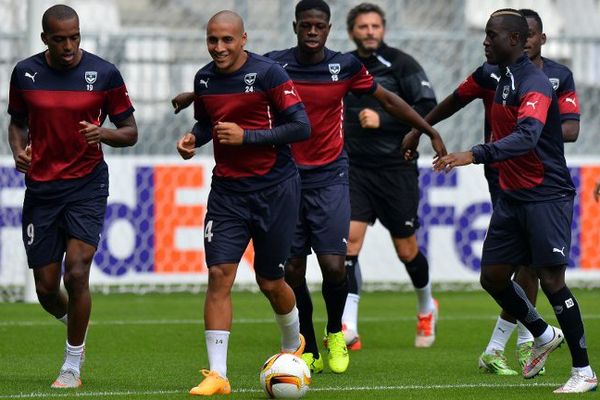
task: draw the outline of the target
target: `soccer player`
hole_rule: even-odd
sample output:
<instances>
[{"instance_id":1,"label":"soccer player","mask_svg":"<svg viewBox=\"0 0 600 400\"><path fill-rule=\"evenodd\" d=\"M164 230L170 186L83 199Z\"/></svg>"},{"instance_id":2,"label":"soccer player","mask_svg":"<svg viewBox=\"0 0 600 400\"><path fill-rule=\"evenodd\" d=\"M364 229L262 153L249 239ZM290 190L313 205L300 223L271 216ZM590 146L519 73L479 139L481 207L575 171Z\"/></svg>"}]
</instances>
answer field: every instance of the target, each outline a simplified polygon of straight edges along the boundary
<instances>
[{"instance_id":1,"label":"soccer player","mask_svg":"<svg viewBox=\"0 0 600 400\"><path fill-rule=\"evenodd\" d=\"M576 141L579 131L579 107L572 75L568 68L551 60L541 57L541 47L545 42L542 21L538 14L531 10L520 10L526 17L529 28L529 34L525 48L531 60L548 76L559 99L563 140L567 142ZM489 117L493 98L500 73L498 66L485 63L466 79L457 89L425 117L427 121L434 124L452 115L474 99L479 98L483 100L486 113L484 136L485 143L490 141L490 124ZM498 319L488 346L479 359L480 367L490 372L502 375L514 375L518 373L508 367L504 352L505 344L517 325L515 319L503 311ZM515 280L523 289L532 303L535 304L538 286L538 279L534 268L523 266L517 269ZM517 352L520 365L523 366L531 350L533 338L526 328L519 323L517 343L518 348ZM495 204L500 191L497 170L491 166L485 165L485 175L488 181L492 204ZM407 135L406 143L414 133ZM409 148L413 148L413 144L404 144Z\"/></svg>"},{"instance_id":2,"label":"soccer player","mask_svg":"<svg viewBox=\"0 0 600 400\"><path fill-rule=\"evenodd\" d=\"M300 171L302 186L302 196L300 214L289 260L286 265L286 281L294 288L300 314L300 329L307 341L303 357L313 372L322 372L324 364L317 345L312 319L313 306L306 282L306 258L314 249L323 275L322 293L327 310L326 343L329 367L335 373L345 373L349 363L349 357L342 330L342 315L348 291L345 263L350 220L350 205L348 185L348 158L344 148L343 111L344 98L349 92L367 97L392 116L416 127L422 127L427 131L438 154L445 154L445 149L438 133L426 123L408 104L395 94L376 83L366 69L354 56L329 50L325 45L331 26L329 5L322 0L301 0L296 6L293 27L297 37L297 46L284 50L271 52L266 55L279 62L288 72L304 102L312 127L310 140L292 144L292 152ZM374 141L378 134L374 130L371 134Z\"/></svg>"},{"instance_id":3,"label":"soccer player","mask_svg":"<svg viewBox=\"0 0 600 400\"><path fill-rule=\"evenodd\" d=\"M38 299L43 308L67 326L67 336L64 361L57 378L52 384L52 388L75 388L81 386L80 369L83 359L85 340L91 309L89 282L90 267L102 232L108 195L108 168L103 158L102 143L115 147L133 146L137 140L137 129L131 102L121 75L115 66L95 55L80 49L80 34L79 19L76 11L66 5L55 5L46 10L42 18L43 31L40 37L48 49L21 61L15 66L11 77L8 112L10 116L8 137L17 170L25 174L26 189L23 207L22 232L29 266L33 271ZM63 259L66 294L60 290L61 270ZM113 129L101 127L107 116L117 128Z\"/></svg>"},{"instance_id":4,"label":"soccer player","mask_svg":"<svg viewBox=\"0 0 600 400\"><path fill-rule=\"evenodd\" d=\"M417 327L415 341L415 347L430 347L435 341L435 326L438 313L437 301L432 297L428 260L419 249L415 233L420 224L417 213L419 200L418 173L416 160L406 161L402 156L402 138L411 130L410 126L389 116L378 103L368 98L350 94L345 98L346 108L344 122L346 133L346 146L350 161L350 184L351 220L346 264L349 278L349 292L342 319L348 346L352 350L360 350L361 343L357 325L360 294L361 276L358 257L364 241L368 225L379 219L390 233L398 257L403 262L417 294ZM428 113L436 104L435 94L423 69L414 58L398 49L390 47L384 42L386 23L384 11L376 4L363 3L349 10L347 18L347 32L358 48L351 53L361 61L379 84L402 98L422 116Z\"/></svg>"},{"instance_id":5,"label":"soccer player","mask_svg":"<svg viewBox=\"0 0 600 400\"><path fill-rule=\"evenodd\" d=\"M579 104L571 71L565 66L541 56L541 48L546 39L541 18L535 11L527 9L520 10L526 18L529 28L529 33L525 49L531 61L547 75L558 98L563 141L567 142L576 141L579 131ZM498 66L485 63L460 84L458 88L429 113L425 118L429 123L434 124L451 116L472 101L479 98L483 100L485 111L484 142L491 141L491 123L489 119L493 98L501 71ZM507 342L517 325L517 321L503 310L492 332L492 336L485 350L479 358L479 366L486 371L500 375L516 375L519 373L508 366L504 351ZM534 268L527 266L518 266L514 279L522 287L531 303L535 305L538 289L538 278ZM533 343L533 336L522 324L518 322L517 355L520 366L524 365L531 351ZM493 205L495 205L500 194L497 169L485 164L484 169ZM545 373L543 368L539 374ZM412 132L407 136L413 136Z\"/></svg>"},{"instance_id":6,"label":"soccer player","mask_svg":"<svg viewBox=\"0 0 600 400\"><path fill-rule=\"evenodd\" d=\"M231 388L227 376L227 350L232 321L231 290L241 258L251 238L254 244L256 281L275 312L275 319L282 333L281 351L302 355L304 342L299 332L299 318L293 291L284 280L284 266L290 250L293 232L299 209L300 184L298 172L291 155L288 143L309 138L310 124L297 90L282 67L274 61L244 50L247 38L241 16L231 11L222 11L212 16L207 25L207 47L213 61L197 71L194 82L194 106L196 123L191 132L185 134L177 143L177 149L184 159L192 158L196 148L213 140L215 164L204 224L204 243L208 273L208 286L204 307L205 336L210 370L201 370L206 379L189 391L193 395L230 394Z\"/></svg>"},{"instance_id":7,"label":"soccer player","mask_svg":"<svg viewBox=\"0 0 600 400\"><path fill-rule=\"evenodd\" d=\"M558 99L547 76L529 60L524 51L529 33L529 27L523 14L513 9L501 9L492 14L486 26L485 53L488 63L499 66L501 72L490 113L492 138L490 142L473 146L470 151L449 154L434 160L434 170L447 172L462 165L497 163L501 193L496 202L483 248L481 272L481 284L505 311L519 320L535 337L530 356L523 367L524 378L532 378L538 374L550 354L566 339L572 358L571 378L554 393L579 393L594 390L597 386L597 378L589 364L583 324L578 303L566 285L564 277L571 243L571 227L575 190L565 160ZM516 265L531 265L535 268L543 290L553 308L562 330L548 325L538 313L518 284L511 280Z\"/></svg>"}]
</instances>

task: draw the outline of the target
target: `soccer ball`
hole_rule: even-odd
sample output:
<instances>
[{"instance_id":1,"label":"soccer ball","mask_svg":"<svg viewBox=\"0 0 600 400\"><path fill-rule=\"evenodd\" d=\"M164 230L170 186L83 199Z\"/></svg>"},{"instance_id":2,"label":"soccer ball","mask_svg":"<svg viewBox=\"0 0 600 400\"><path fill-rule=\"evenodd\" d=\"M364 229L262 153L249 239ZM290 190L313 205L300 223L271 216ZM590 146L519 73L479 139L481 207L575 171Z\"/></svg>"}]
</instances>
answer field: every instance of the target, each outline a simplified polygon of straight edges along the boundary
<instances>
[{"instance_id":1,"label":"soccer ball","mask_svg":"<svg viewBox=\"0 0 600 400\"><path fill-rule=\"evenodd\" d=\"M269 398L285 398L294 399L301 398L308 390L311 380L310 370L305 362L300 358L292 354L286 353L279 353L272 356L263 364L260 374L260 382L263 389Z\"/></svg>"}]
</instances>

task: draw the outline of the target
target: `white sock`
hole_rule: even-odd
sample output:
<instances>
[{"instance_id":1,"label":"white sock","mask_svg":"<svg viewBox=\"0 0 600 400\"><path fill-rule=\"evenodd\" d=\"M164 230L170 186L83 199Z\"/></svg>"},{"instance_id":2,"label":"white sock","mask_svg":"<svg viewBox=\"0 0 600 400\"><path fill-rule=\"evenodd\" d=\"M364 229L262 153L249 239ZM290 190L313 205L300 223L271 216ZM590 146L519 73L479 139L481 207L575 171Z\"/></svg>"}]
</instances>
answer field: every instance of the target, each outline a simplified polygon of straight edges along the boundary
<instances>
[{"instance_id":1,"label":"white sock","mask_svg":"<svg viewBox=\"0 0 600 400\"><path fill-rule=\"evenodd\" d=\"M281 348L283 352L295 352L300 345L299 330L299 321L298 310L296 306L287 314L275 314L275 318L276 322L279 327L282 336L281 341Z\"/></svg>"},{"instance_id":2,"label":"white sock","mask_svg":"<svg viewBox=\"0 0 600 400\"><path fill-rule=\"evenodd\" d=\"M224 379L227 375L227 362L228 340L230 333L229 331L215 330L205 330L205 338L209 362L209 366L210 370L218 372Z\"/></svg>"},{"instance_id":3,"label":"white sock","mask_svg":"<svg viewBox=\"0 0 600 400\"><path fill-rule=\"evenodd\" d=\"M553 339L554 337L554 331L550 325L548 325L546 329L540 336L535 338L534 340L534 344L537 345L542 345L547 343Z\"/></svg>"},{"instance_id":4,"label":"white sock","mask_svg":"<svg viewBox=\"0 0 600 400\"><path fill-rule=\"evenodd\" d=\"M427 285L422 288L414 288L417 295L418 301L418 314L428 314L434 310L435 306L432 295L431 288L431 282L428 282Z\"/></svg>"},{"instance_id":5,"label":"white sock","mask_svg":"<svg viewBox=\"0 0 600 400\"><path fill-rule=\"evenodd\" d=\"M342 318L342 323L346 325L346 328L355 332L358 333L357 326L358 312L358 308L360 299L360 295L352 293L349 293L346 300Z\"/></svg>"},{"instance_id":6,"label":"white sock","mask_svg":"<svg viewBox=\"0 0 600 400\"><path fill-rule=\"evenodd\" d=\"M524 343L533 342L534 340L533 336L525 326L520 322L518 322L518 331L517 346L518 346Z\"/></svg>"},{"instance_id":7,"label":"white sock","mask_svg":"<svg viewBox=\"0 0 600 400\"><path fill-rule=\"evenodd\" d=\"M61 370L66 370L68 369L76 371L79 375L80 372L81 358L85 346L85 342L78 346L74 346L70 345L67 340L66 345L66 349L65 360Z\"/></svg>"},{"instance_id":8,"label":"white sock","mask_svg":"<svg viewBox=\"0 0 600 400\"><path fill-rule=\"evenodd\" d=\"M63 317L59 318L56 319L61 322L65 325L69 324L68 323L68 314L65 314Z\"/></svg>"},{"instance_id":9,"label":"white sock","mask_svg":"<svg viewBox=\"0 0 600 400\"><path fill-rule=\"evenodd\" d=\"M504 351L507 343L512 333L517 326L517 325L498 317L492 335L488 344L485 351L488 354L494 354L495 351Z\"/></svg>"},{"instance_id":10,"label":"white sock","mask_svg":"<svg viewBox=\"0 0 600 400\"><path fill-rule=\"evenodd\" d=\"M576 372L580 375L582 375L590 378L594 377L594 374L592 370L590 365L589 365L585 367L572 367L572 374Z\"/></svg>"}]
</instances>

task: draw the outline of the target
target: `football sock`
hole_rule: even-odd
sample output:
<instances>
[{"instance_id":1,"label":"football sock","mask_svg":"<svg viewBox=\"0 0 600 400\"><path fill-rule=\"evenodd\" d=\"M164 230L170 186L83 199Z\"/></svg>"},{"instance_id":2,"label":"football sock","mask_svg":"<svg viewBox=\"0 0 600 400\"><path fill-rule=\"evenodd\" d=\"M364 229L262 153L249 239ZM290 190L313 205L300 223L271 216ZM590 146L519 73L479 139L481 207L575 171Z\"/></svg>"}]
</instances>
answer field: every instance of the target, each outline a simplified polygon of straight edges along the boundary
<instances>
[{"instance_id":1,"label":"football sock","mask_svg":"<svg viewBox=\"0 0 600 400\"><path fill-rule=\"evenodd\" d=\"M408 262L404 262L406 269L415 288L424 288L429 282L429 267L427 258L422 254L420 250L412 261Z\"/></svg>"},{"instance_id":2,"label":"football sock","mask_svg":"<svg viewBox=\"0 0 600 400\"><path fill-rule=\"evenodd\" d=\"M584 328L577 300L565 285L563 288L552 294L546 294L552 306L553 306L556 317L562 330L572 356L573 367L584 367L589 365L587 350L584 332Z\"/></svg>"},{"instance_id":3,"label":"football sock","mask_svg":"<svg viewBox=\"0 0 600 400\"><path fill-rule=\"evenodd\" d=\"M348 279L348 292L354 294L359 294L362 286L362 278L358 256L346 256L345 266L347 271Z\"/></svg>"},{"instance_id":4,"label":"football sock","mask_svg":"<svg viewBox=\"0 0 600 400\"><path fill-rule=\"evenodd\" d=\"M594 375L593 370L592 372L591 366L587 365L588 366L580 367L574 367L572 368L572 372L577 372L581 375L592 378Z\"/></svg>"},{"instance_id":5,"label":"football sock","mask_svg":"<svg viewBox=\"0 0 600 400\"><path fill-rule=\"evenodd\" d=\"M504 351L506 345L512 333L517 326L517 325L498 317L496 324L489 342L485 351L488 354L494 354L495 351Z\"/></svg>"},{"instance_id":6,"label":"football sock","mask_svg":"<svg viewBox=\"0 0 600 400\"><path fill-rule=\"evenodd\" d=\"M327 326L327 333L333 333L340 332L342 327L341 324L344 308L348 294L347 276L339 282L333 282L324 280L322 286L322 292L326 307L328 319Z\"/></svg>"},{"instance_id":7,"label":"football sock","mask_svg":"<svg viewBox=\"0 0 600 400\"><path fill-rule=\"evenodd\" d=\"M531 342L534 340L533 336L521 322L517 322L518 328L517 346L522 344L524 343Z\"/></svg>"},{"instance_id":8,"label":"football sock","mask_svg":"<svg viewBox=\"0 0 600 400\"><path fill-rule=\"evenodd\" d=\"M59 318L56 319L61 322L66 325L67 325L68 321L68 314L65 314L65 315Z\"/></svg>"},{"instance_id":9,"label":"football sock","mask_svg":"<svg viewBox=\"0 0 600 400\"><path fill-rule=\"evenodd\" d=\"M281 331L281 349L286 352L295 352L298 348L300 344L300 340L299 336L300 330L300 325L298 308L294 307L288 314L275 314L275 319Z\"/></svg>"},{"instance_id":10,"label":"football sock","mask_svg":"<svg viewBox=\"0 0 600 400\"><path fill-rule=\"evenodd\" d=\"M228 341L230 333L229 331L217 330L205 330L205 338L209 362L209 366L210 370L218 372L223 377L227 377L227 361Z\"/></svg>"},{"instance_id":11,"label":"football sock","mask_svg":"<svg viewBox=\"0 0 600 400\"><path fill-rule=\"evenodd\" d=\"M429 281L424 287L420 288L415 288L415 292L417 296L418 302L418 314L427 314L433 311L435 307L435 304L433 300L431 289L431 284Z\"/></svg>"},{"instance_id":12,"label":"football sock","mask_svg":"<svg viewBox=\"0 0 600 400\"><path fill-rule=\"evenodd\" d=\"M85 342L78 346L74 346L70 345L67 340L66 345L65 360L61 370L66 370L68 369L76 371L79 375L80 372L81 358L85 346Z\"/></svg>"},{"instance_id":13,"label":"football sock","mask_svg":"<svg viewBox=\"0 0 600 400\"><path fill-rule=\"evenodd\" d=\"M498 304L509 314L521 321L534 337L538 337L548 328L548 324L542 319L535 308L528 299L520 286L512 280L507 288L499 292L491 293L491 294Z\"/></svg>"},{"instance_id":14,"label":"football sock","mask_svg":"<svg viewBox=\"0 0 600 400\"><path fill-rule=\"evenodd\" d=\"M358 312L358 308L360 299L360 295L351 293L349 293L346 300L344 309L342 317L342 321L346 324L347 329L351 330L358 333L357 326Z\"/></svg>"},{"instance_id":15,"label":"football sock","mask_svg":"<svg viewBox=\"0 0 600 400\"><path fill-rule=\"evenodd\" d=\"M309 290L305 280L300 286L293 288L296 299L297 308L299 313L300 333L304 336L306 344L304 352L309 353L318 354L318 348L316 340L312 318L313 310L313 306Z\"/></svg>"}]
</instances>

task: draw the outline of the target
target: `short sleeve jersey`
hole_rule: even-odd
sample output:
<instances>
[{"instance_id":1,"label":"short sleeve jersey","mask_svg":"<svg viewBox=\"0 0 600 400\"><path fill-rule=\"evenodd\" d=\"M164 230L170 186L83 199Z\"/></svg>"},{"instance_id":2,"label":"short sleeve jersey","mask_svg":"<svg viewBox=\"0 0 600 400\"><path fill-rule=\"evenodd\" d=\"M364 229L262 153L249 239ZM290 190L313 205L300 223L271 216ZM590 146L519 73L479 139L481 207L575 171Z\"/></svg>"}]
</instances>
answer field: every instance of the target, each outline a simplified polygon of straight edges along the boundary
<instances>
[{"instance_id":1,"label":"short sleeve jersey","mask_svg":"<svg viewBox=\"0 0 600 400\"><path fill-rule=\"evenodd\" d=\"M224 74L217 71L213 61L197 72L194 82L195 99L194 104L196 121L209 121L212 126L220 122L232 122L238 124L241 128L251 130L264 130L271 129L281 123L283 116L304 107L297 90L284 69L277 63L265 57L248 52L248 59L240 69L230 74ZM212 188L243 192L256 191L276 184L296 174L297 169L291 157L289 145L247 145L235 146L219 144L218 140L213 140L214 154L216 165L213 171Z\"/></svg>"},{"instance_id":2,"label":"short sleeve jersey","mask_svg":"<svg viewBox=\"0 0 600 400\"><path fill-rule=\"evenodd\" d=\"M270 52L266 56L276 61L283 66L293 81L304 103L311 125L311 135L308 140L291 144L294 158L300 169L303 187L332 183L327 177L327 171L334 169L326 168L342 157L347 165L347 158L344 152L344 132L343 128L344 112L344 97L350 92L358 95L373 93L377 86L373 78L362 64L354 56L333 51L325 47L325 58L321 62L314 64L301 64L296 57L297 47L285 50ZM316 173L318 167L322 173Z\"/></svg>"},{"instance_id":3,"label":"short sleeve jersey","mask_svg":"<svg viewBox=\"0 0 600 400\"><path fill-rule=\"evenodd\" d=\"M121 75L114 65L93 54L83 51L80 63L75 67L66 71L53 69L47 63L43 52L17 63L12 73L10 85L8 112L11 116L27 122L29 129L29 138L32 151L32 164L27 176L28 180L39 182L81 178L90 174L103 158L101 145L88 145L83 134L79 132L82 128L79 121L85 121L101 126L108 115L112 122L118 122L130 116L134 111Z\"/></svg>"}]
</instances>

